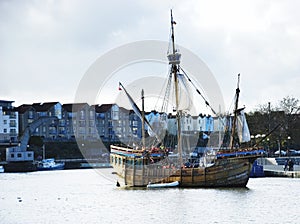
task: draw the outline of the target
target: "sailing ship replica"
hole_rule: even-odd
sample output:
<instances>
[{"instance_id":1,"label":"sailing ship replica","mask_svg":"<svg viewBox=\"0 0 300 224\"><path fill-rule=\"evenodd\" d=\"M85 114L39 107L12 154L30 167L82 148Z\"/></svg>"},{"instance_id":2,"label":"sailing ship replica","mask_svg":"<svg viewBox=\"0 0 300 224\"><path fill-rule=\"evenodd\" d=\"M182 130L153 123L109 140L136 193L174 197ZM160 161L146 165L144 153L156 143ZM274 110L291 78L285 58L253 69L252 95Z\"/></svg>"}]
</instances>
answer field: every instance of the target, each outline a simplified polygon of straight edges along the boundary
<instances>
[{"instance_id":1,"label":"sailing ship replica","mask_svg":"<svg viewBox=\"0 0 300 224\"><path fill-rule=\"evenodd\" d=\"M118 176L124 179L124 184L133 187L144 187L154 185L159 186L198 187L245 187L248 182L253 162L265 152L256 148L237 148L235 141L238 119L238 115L241 114L241 109L238 109L239 90L239 80L236 91L234 115L230 122L231 130L228 129L229 135L229 143L221 148L208 150L199 158L189 159L183 158L183 151L181 124L182 112L179 108L179 83L182 75L179 74L180 66L180 53L175 49L174 32L174 23L171 10L171 37L172 49L168 56L170 67L170 72L169 76L173 83L175 94L175 105L177 132L177 154L171 156L166 148L162 147L162 140L156 135L157 138L160 142L160 147L150 147L145 145L145 126L151 130L151 126L145 117L144 108L144 94L142 90L142 111L137 107L132 98L120 82L120 85L124 90L130 101L134 111L138 114L142 121L142 142L141 146L137 148L111 145L110 162ZM191 165L186 166L187 162ZM201 95L197 88L197 92ZM207 101L204 102L209 105Z\"/></svg>"}]
</instances>

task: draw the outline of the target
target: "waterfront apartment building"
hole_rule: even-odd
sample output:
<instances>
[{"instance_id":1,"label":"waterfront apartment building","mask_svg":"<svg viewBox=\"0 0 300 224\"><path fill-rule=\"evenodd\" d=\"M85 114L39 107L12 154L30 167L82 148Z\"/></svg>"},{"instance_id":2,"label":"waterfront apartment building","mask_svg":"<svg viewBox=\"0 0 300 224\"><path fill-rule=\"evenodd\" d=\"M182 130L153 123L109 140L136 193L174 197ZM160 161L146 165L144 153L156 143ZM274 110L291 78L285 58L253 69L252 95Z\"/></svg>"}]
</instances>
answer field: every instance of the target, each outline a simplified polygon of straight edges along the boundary
<instances>
[{"instance_id":1,"label":"waterfront apartment building","mask_svg":"<svg viewBox=\"0 0 300 224\"><path fill-rule=\"evenodd\" d=\"M77 139L95 141L100 139L106 142L129 142L141 138L141 120L133 111L120 107L116 104L91 105L91 106L86 103L63 104L62 106L59 102L50 102L48 103L42 103L24 104L18 107L17 110L19 114L20 132L21 133L33 122L42 117L54 117L57 119L49 119L49 121L44 122L31 134L35 136L41 136L46 141L71 141Z\"/></svg>"},{"instance_id":2,"label":"waterfront apartment building","mask_svg":"<svg viewBox=\"0 0 300 224\"><path fill-rule=\"evenodd\" d=\"M62 109L62 119L59 120L60 123L59 130L60 137L69 139L73 139L77 138L81 140L94 140L99 139L96 128L95 119L95 108L92 106L90 106L86 103L76 103L72 104L63 104Z\"/></svg>"},{"instance_id":3,"label":"waterfront apartment building","mask_svg":"<svg viewBox=\"0 0 300 224\"><path fill-rule=\"evenodd\" d=\"M18 122L18 113L15 109L12 104L15 101L12 101L0 100L0 143L16 143L18 140L19 127Z\"/></svg>"},{"instance_id":4,"label":"waterfront apartment building","mask_svg":"<svg viewBox=\"0 0 300 224\"><path fill-rule=\"evenodd\" d=\"M42 103L24 104L18 107L17 111L19 115L19 127L20 133L24 132L25 128L33 122L41 117L54 117L57 119L48 119L50 120L41 124L31 135L40 136L46 141L75 141L75 139L82 140L96 141L100 139L105 142L121 142L127 144L141 141L142 131L142 123L140 118L133 110L129 110L114 104L90 105L86 103L62 104L58 102L49 102L47 103ZM195 116L184 114L182 118L182 131L188 134L190 132L207 132L209 133L214 131L214 119L210 116L199 115ZM169 134L175 135L177 127L176 122L176 118L173 114L160 113L155 111L145 112L145 116L153 128L154 132L160 132L167 129ZM146 126L146 132L148 127Z\"/></svg>"},{"instance_id":5,"label":"waterfront apartment building","mask_svg":"<svg viewBox=\"0 0 300 224\"><path fill-rule=\"evenodd\" d=\"M47 121L45 121L31 133L34 136L41 136L42 138L56 140L59 134L58 131L58 127L59 121L62 117L62 105L58 102L49 102L45 103L34 103L30 105L28 104L24 104L18 107L17 110L20 116L19 117L20 128L19 130L21 135L29 125L40 118L50 117L54 117L57 119L50 119Z\"/></svg>"},{"instance_id":6,"label":"waterfront apartment building","mask_svg":"<svg viewBox=\"0 0 300 224\"><path fill-rule=\"evenodd\" d=\"M122 107L120 107L116 104L104 104L95 106L96 120L96 125L98 134L102 141L111 142L118 142L129 143L135 141L141 137L141 120L132 110L128 110Z\"/></svg>"}]
</instances>

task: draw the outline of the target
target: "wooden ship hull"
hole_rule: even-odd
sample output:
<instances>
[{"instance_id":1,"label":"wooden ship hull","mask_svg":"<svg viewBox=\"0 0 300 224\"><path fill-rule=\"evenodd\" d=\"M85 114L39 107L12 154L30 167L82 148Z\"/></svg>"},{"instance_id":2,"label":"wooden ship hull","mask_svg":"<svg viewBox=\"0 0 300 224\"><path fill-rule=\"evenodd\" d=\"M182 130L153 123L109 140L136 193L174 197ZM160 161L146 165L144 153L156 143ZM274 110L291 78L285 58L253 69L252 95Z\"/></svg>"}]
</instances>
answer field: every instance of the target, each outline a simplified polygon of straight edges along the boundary
<instances>
[{"instance_id":1,"label":"wooden ship hull","mask_svg":"<svg viewBox=\"0 0 300 224\"><path fill-rule=\"evenodd\" d=\"M126 148L123 148L120 152L121 147L111 146L112 151L110 156L111 158L111 164L116 172L124 181L125 185L133 187L145 187L150 183L171 183L177 181L179 182L179 187L246 187L249 179L253 163L257 158L261 156L259 152L255 152L248 155L224 158L220 156L215 159L213 163L195 168L178 167L170 165L162 165L164 160L163 155L156 154L152 157L157 161L152 164L148 164L148 159L141 154L128 150L125 154Z\"/></svg>"}]
</instances>

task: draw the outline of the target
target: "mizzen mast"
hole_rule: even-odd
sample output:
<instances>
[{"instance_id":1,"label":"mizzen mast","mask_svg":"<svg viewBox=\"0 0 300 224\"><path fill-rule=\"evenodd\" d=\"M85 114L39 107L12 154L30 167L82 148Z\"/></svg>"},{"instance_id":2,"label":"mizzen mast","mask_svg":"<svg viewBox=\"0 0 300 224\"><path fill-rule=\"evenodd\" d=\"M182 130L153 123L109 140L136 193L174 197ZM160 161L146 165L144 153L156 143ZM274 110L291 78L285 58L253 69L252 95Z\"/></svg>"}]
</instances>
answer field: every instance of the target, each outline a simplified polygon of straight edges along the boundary
<instances>
[{"instance_id":1,"label":"mizzen mast","mask_svg":"<svg viewBox=\"0 0 300 224\"><path fill-rule=\"evenodd\" d=\"M144 151L145 148L145 118L144 103L144 91L143 88L141 93L142 105L142 145Z\"/></svg>"},{"instance_id":2,"label":"mizzen mast","mask_svg":"<svg viewBox=\"0 0 300 224\"><path fill-rule=\"evenodd\" d=\"M233 149L234 141L234 136L236 131L236 127L238 112L238 105L240 89L239 90L240 74L238 74L238 79L236 91L235 100L234 116L233 120L232 129L230 137L230 142L229 147L231 151Z\"/></svg>"},{"instance_id":3,"label":"mizzen mast","mask_svg":"<svg viewBox=\"0 0 300 224\"><path fill-rule=\"evenodd\" d=\"M177 74L179 71L179 67L181 54L177 52L175 46L174 29L174 25L177 23L173 20L172 9L171 11L171 33L172 49L172 53L169 53L167 57L168 57L169 63L171 66L171 74L173 74L174 80L176 108L176 112L177 130L177 146L179 157L179 164L181 167L182 163L182 149L181 130L181 112L179 109L179 87Z\"/></svg>"}]
</instances>

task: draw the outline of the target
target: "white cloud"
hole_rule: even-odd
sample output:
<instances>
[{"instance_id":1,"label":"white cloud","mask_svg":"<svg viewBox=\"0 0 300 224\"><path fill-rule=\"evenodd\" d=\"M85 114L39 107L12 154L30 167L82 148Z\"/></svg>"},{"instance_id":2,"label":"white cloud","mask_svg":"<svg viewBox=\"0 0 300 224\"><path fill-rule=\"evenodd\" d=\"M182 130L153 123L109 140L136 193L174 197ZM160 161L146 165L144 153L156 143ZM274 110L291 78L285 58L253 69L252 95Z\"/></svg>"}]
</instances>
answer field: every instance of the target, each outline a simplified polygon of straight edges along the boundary
<instances>
[{"instance_id":1,"label":"white cloud","mask_svg":"<svg viewBox=\"0 0 300 224\"><path fill-rule=\"evenodd\" d=\"M234 94L237 74L241 72L241 102L251 107L269 101L276 102L288 94L300 99L299 81L300 41L300 16L298 12L300 2L291 0L283 1L270 0L260 1L236 1L232 0L224 1L136 1L78 1L0 1L0 94L2 99L15 100L17 104L56 100L66 103L72 101L78 84L81 78L90 65L100 56L111 49L129 42L147 39L167 40L169 36L169 9L173 7L176 23L176 41L181 45L191 50L204 60L215 75L223 92L228 107Z\"/></svg>"}]
</instances>

